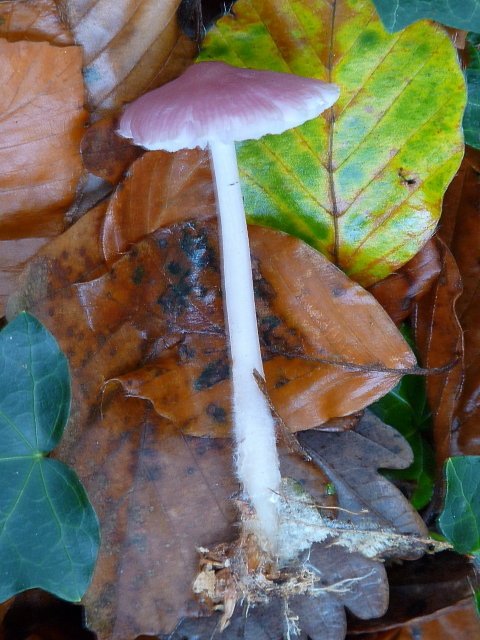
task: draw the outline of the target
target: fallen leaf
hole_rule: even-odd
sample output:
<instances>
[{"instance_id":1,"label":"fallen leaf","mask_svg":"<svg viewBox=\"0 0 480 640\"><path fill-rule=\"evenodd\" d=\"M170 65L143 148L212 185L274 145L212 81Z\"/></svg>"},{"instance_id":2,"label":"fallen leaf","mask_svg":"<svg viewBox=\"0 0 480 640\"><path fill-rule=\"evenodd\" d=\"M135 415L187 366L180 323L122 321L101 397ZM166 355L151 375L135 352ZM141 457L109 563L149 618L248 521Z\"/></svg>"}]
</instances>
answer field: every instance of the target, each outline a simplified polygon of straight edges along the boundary
<instances>
[{"instance_id":1,"label":"fallen leaf","mask_svg":"<svg viewBox=\"0 0 480 640\"><path fill-rule=\"evenodd\" d=\"M61 48L42 42L8 42L0 39L0 55L2 62L1 80L4 88L0 101L0 135L2 142L0 150L0 164L10 169L0 177L2 194L0 200L0 235L3 240L54 234L63 229L63 214L73 199L77 182L82 172L81 158L78 149L86 116L83 106L83 86L81 72L81 50L76 47Z\"/></svg>"},{"instance_id":2,"label":"fallen leaf","mask_svg":"<svg viewBox=\"0 0 480 640\"><path fill-rule=\"evenodd\" d=\"M366 415L354 430L341 433L329 433L312 430L300 433L298 437L301 445L314 461L334 483L339 505L349 512L339 512L336 522L355 528L358 523L365 535L368 543L368 531L382 530L386 531L394 529L397 533L425 538L427 531L422 519L394 485L377 472L377 468L407 468L413 459L412 453L407 443L397 431L383 423L368 411ZM372 554L375 558L375 536L371 536ZM395 551L400 555L400 546ZM389 544L385 538L385 544Z\"/></svg>"},{"instance_id":3,"label":"fallen leaf","mask_svg":"<svg viewBox=\"0 0 480 640\"><path fill-rule=\"evenodd\" d=\"M455 304L462 291L461 279L454 259L450 251L441 240L436 239L442 270L434 287L417 304L412 319L415 335L415 342L422 365L428 368L441 367L459 361L443 375L431 375L427 377L427 395L432 412L433 426L433 438L436 457L438 483L436 489L437 500L442 490L441 483L441 471L445 460L452 455L452 424L461 391L463 378L463 335L455 310Z\"/></svg>"},{"instance_id":4,"label":"fallen leaf","mask_svg":"<svg viewBox=\"0 0 480 640\"><path fill-rule=\"evenodd\" d=\"M433 555L426 555L416 561L405 563L392 563L387 569L390 591L390 602L388 610L384 616L374 620L361 620L351 617L349 621L349 630L354 638L359 632L371 632L421 622L461 604L471 600L472 590L475 580L471 564L467 558L451 551L446 551Z\"/></svg>"},{"instance_id":5,"label":"fallen leaf","mask_svg":"<svg viewBox=\"0 0 480 640\"><path fill-rule=\"evenodd\" d=\"M56 0L11 0L0 3L0 36L11 42L24 40L33 41L46 41L58 46L65 46L74 44L72 35L60 18Z\"/></svg>"},{"instance_id":6,"label":"fallen leaf","mask_svg":"<svg viewBox=\"0 0 480 640\"><path fill-rule=\"evenodd\" d=\"M227 435L229 431L228 359L224 336L215 222L205 217L213 215L214 200L206 156L197 151L176 154L148 153L135 162L131 175L109 204L99 246L100 213L91 218L93 227L89 234L87 222L80 221L80 238L75 226L32 261L11 309L29 307L55 332L74 368L74 396L84 412L97 399L108 380L117 380L128 394L150 399L159 414L169 418L191 434ZM413 355L385 313L369 294L349 279L314 250L295 239L272 231L252 228L252 242L261 336L265 349L268 388L280 415L293 431L313 427L333 417L352 414L390 389L399 380L395 370L414 365ZM71 258L82 253L90 258L90 278L78 273ZM133 244L151 229L198 214L203 220L162 227ZM345 312L346 305L355 318L355 327ZM138 207L137 224L132 219L133 207ZM199 194L204 197L203 206L197 206ZM101 245L109 268L99 253ZM168 189L161 182L168 179Z\"/></svg>"},{"instance_id":7,"label":"fallen leaf","mask_svg":"<svg viewBox=\"0 0 480 640\"><path fill-rule=\"evenodd\" d=\"M457 182L452 185L455 189L453 201L445 212L445 219L442 225L442 234L449 242L463 280L463 293L457 301L456 309L463 331L465 346L465 379L458 406L454 416L452 440L452 455L480 455L480 439L478 429L479 410L478 393L480 377L479 355L480 351L480 306L478 300L478 284L480 276L479 255L480 238L479 225L480 184L479 175L467 158L463 166L463 170Z\"/></svg>"},{"instance_id":8,"label":"fallen leaf","mask_svg":"<svg viewBox=\"0 0 480 640\"><path fill-rule=\"evenodd\" d=\"M411 314L414 304L424 295L428 292L439 274L441 268L437 249L433 240L429 240L425 246L407 263L396 272L370 287L369 291L383 307L398 327Z\"/></svg>"},{"instance_id":9,"label":"fallen leaf","mask_svg":"<svg viewBox=\"0 0 480 640\"><path fill-rule=\"evenodd\" d=\"M132 145L123 138L116 135L117 121L116 116L108 116L90 125L81 141L81 152L84 165L87 171L107 181L113 185L118 183L134 160L144 153L143 149Z\"/></svg>"},{"instance_id":10,"label":"fallen leaf","mask_svg":"<svg viewBox=\"0 0 480 640\"><path fill-rule=\"evenodd\" d=\"M176 16L179 0L158 1L154 0L118 0L113 10L111 3L104 0L60 0L59 4L74 35L76 43L82 46L84 51L84 73L90 109L95 112L97 119L101 114L106 115L138 97L143 93L175 78L190 64L196 54L196 45L180 31Z\"/></svg>"},{"instance_id":11,"label":"fallen leaf","mask_svg":"<svg viewBox=\"0 0 480 640\"><path fill-rule=\"evenodd\" d=\"M425 622L419 622L399 631L392 640L427 640L432 637L438 640L458 640L458 638L474 638L478 636L480 629L478 615L476 614L475 607L470 603L466 602L461 607L457 607L452 611L437 615L433 620Z\"/></svg>"},{"instance_id":12,"label":"fallen leaf","mask_svg":"<svg viewBox=\"0 0 480 640\"><path fill-rule=\"evenodd\" d=\"M199 60L221 60L237 66L264 68L337 82L341 96L328 113L284 134L236 145L247 213L251 222L285 231L300 238L322 252L362 285L368 286L390 274L414 256L432 234L440 215L443 193L459 166L463 151L461 116L465 99L464 81L453 45L443 30L427 22L418 22L396 36L386 33L369 0L359 2L312 0L302 3L301 10L288 0L238 1L232 16L224 16L206 36Z\"/></svg>"},{"instance_id":13,"label":"fallen leaf","mask_svg":"<svg viewBox=\"0 0 480 640\"><path fill-rule=\"evenodd\" d=\"M78 147L86 117L83 107L83 85L81 73L81 50L75 47L62 48L43 42L9 42L0 39L0 57L2 61L0 76L4 88L0 100L0 111L2 115L0 122L0 162L5 169L0 177L0 228L2 279L0 289L0 300L3 312L5 299L14 289L15 276L29 257L46 242L45 237L54 235L64 230L64 213L74 198L76 186L83 170Z\"/></svg>"}]
</instances>

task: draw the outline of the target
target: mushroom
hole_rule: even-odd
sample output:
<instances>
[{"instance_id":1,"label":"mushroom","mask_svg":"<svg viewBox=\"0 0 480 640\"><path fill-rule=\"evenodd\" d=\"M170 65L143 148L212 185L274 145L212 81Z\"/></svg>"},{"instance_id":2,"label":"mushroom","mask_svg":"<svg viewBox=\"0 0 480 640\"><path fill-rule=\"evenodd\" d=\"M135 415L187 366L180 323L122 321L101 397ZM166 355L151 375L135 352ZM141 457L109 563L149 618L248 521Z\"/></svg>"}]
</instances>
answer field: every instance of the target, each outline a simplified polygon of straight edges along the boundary
<instances>
[{"instance_id":1,"label":"mushroom","mask_svg":"<svg viewBox=\"0 0 480 640\"><path fill-rule=\"evenodd\" d=\"M339 95L338 86L317 80L284 73L233 67L222 62L200 62L188 68L180 77L161 87L142 96L126 108L120 120L118 133L146 149L172 151L184 148L209 148L217 197L222 256L224 309L230 344L232 388L233 428L237 476L256 512L256 533L260 546L271 551L275 550L278 525L278 492L281 479L276 445L275 422L267 401L258 385L255 372L264 375L258 335L247 228L238 172L234 142L259 138L267 134L279 134L317 116L335 102Z\"/></svg>"}]
</instances>

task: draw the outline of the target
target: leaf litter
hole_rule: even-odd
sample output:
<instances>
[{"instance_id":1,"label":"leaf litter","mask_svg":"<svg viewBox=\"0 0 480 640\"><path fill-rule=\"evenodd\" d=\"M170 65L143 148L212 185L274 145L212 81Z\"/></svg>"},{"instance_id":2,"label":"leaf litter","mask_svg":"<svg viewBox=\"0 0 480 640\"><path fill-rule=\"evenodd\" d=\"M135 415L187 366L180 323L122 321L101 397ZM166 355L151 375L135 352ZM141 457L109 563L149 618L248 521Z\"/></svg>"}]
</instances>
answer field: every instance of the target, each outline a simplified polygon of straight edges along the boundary
<instances>
[{"instance_id":1,"label":"leaf litter","mask_svg":"<svg viewBox=\"0 0 480 640\"><path fill-rule=\"evenodd\" d=\"M121 326L112 340L102 332L96 332L94 340L76 353L70 354L86 373L77 388L83 392L83 398L94 397L94 402L83 401L86 406L81 407L82 402L77 403L77 420L82 411L87 418L86 426L92 427L91 432L76 430L85 449L85 455L80 450L80 444L73 438L64 444L60 457L70 459L77 469L81 468L80 474L87 478L86 484L97 497L99 504L105 502L103 517L107 533L107 548L98 570L88 605L90 620L99 622L98 627L106 638L113 628L115 633L123 633L123 629L137 629L131 633L143 632L148 626L156 634L163 624L172 626L177 616L190 614L196 607L189 598L191 580L183 580L175 594L151 602L151 591L142 598L138 596L138 586L141 582L139 573L132 583L136 586L133 590L129 582L130 574L123 577L111 559L117 559L121 545L120 538L122 533L126 532L125 540L129 540L129 523L133 524L132 529L141 534L123 547L130 550L132 555L127 554L126 567L131 566L138 559L135 555L141 545L137 544L141 538L145 542L145 533L148 529L148 514L154 501L150 492L143 504L134 504L139 492L128 487L135 464L139 442L137 432L141 424L142 463L148 459L143 453L151 450L145 445L155 425L176 442L179 433L170 431L165 421L153 412L146 413L145 403L133 398L124 398L109 386L103 387L104 382L123 368L126 373L145 355L141 353L139 337L145 329L132 321L130 326ZM75 324L77 311L82 312L82 305L66 307L62 297L55 298L60 289L70 301L76 297L76 290L72 283L77 279L79 284L87 284L96 278L105 277L112 265L114 275L117 258L107 265L105 258L97 243L104 215L104 207L100 206L73 227L71 235L61 238L50 256L48 250L39 256L31 273L35 278L24 280L33 286L33 297L31 291L21 291L18 297L29 304L38 304L39 312L47 318L55 317L55 302L60 303L58 316L63 316L62 320L71 320L69 335L64 335L65 343L71 351L86 335L83 324ZM192 567L194 562L192 553L185 554L184 548L174 550L174 554L167 564L176 567L169 582L168 575L163 578L168 591L178 579L178 567ZM216 491L216 505L222 500L222 485L229 497L235 490L235 481L228 477L229 471L218 469L218 480L208 486L208 491ZM302 620L307 625L309 615L315 622L320 616L322 624L329 625L328 618L343 620L342 616L337 616L339 606L343 612L343 604L338 602L325 610L330 615L322 618L322 608L317 609L317 619L311 610ZM223 515L223 530L212 535L215 539L227 539L233 516ZM104 457L107 451L113 458L123 450L124 458L119 457L116 470L112 473ZM160 510L171 527L172 521L167 519L172 510L177 515L177 506L164 505L160 498ZM99 376L94 373L97 363L95 349L102 351L100 358L106 374ZM157 488L154 470L141 465L137 467L143 470L143 478L148 477ZM128 347L121 363L115 361L120 350L124 349L130 338L136 338L133 345ZM162 555L157 553L158 563L164 562L170 550L166 543L161 549ZM96 476L99 464L106 465L107 470L100 480ZM142 611L131 611L131 601L142 602ZM248 618L261 627L255 608ZM132 416L127 419L124 412L126 406L135 408ZM115 504L115 514L111 514L108 510L114 502L113 493L117 500ZM105 498L108 482L112 482L112 493ZM139 278L141 272L125 271L129 276ZM377 594L372 601L379 607L381 599ZM195 438L185 441L191 436L182 436L184 442L196 442ZM340 637L338 628L333 630L333 638ZM125 495L127 495L128 507L131 511L125 512ZM89 385L87 372L93 375L93 382ZM124 425L129 436L121 436L122 429ZM103 421L110 413L112 420L107 424ZM143 618L142 631L135 626ZM175 493L178 487L178 479L175 473ZM46 293L53 290L55 294L50 298ZM147 571L146 566L140 561L139 566ZM296 604L299 612L305 605ZM61 321L55 331L61 332ZM115 493L123 486L124 493ZM142 232L138 239L152 230ZM186 475L195 475L191 471L192 465ZM145 555L145 546L139 551ZM130 437L132 442L124 446ZM184 604L175 610L179 602ZM272 603L272 609L277 610L276 605ZM107 358L107 347L111 349ZM231 480L233 487L227 487ZM148 581L153 579L148 573ZM154 525L152 539L156 530ZM122 597L116 600L118 593ZM334 574L332 579L338 581ZM292 614L293 622L296 614ZM95 454L92 460L92 450Z\"/></svg>"}]
</instances>

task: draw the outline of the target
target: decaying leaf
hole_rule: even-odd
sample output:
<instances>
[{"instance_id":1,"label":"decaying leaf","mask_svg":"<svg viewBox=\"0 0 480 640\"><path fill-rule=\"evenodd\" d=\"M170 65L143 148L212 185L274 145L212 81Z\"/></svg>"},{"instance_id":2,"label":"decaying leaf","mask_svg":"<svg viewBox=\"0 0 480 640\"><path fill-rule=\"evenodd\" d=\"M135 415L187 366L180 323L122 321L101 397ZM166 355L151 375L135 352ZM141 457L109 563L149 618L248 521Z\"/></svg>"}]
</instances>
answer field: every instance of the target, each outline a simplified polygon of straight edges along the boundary
<instances>
[{"instance_id":1,"label":"decaying leaf","mask_svg":"<svg viewBox=\"0 0 480 640\"><path fill-rule=\"evenodd\" d=\"M427 395L432 412L433 424L433 435L435 447L438 477L437 498L441 492L440 474L444 462L452 453L452 422L456 410L463 379L463 337L462 330L455 311L455 304L462 291L462 286L459 272L452 254L440 239L436 239L437 246L442 268L436 283L428 294L417 303L413 318L416 346L423 365L427 367L440 367L458 360L457 364L442 376L428 376L427 381Z\"/></svg>"},{"instance_id":2,"label":"decaying leaf","mask_svg":"<svg viewBox=\"0 0 480 640\"><path fill-rule=\"evenodd\" d=\"M79 147L86 116L83 106L83 86L81 72L81 49L76 47L57 47L45 42L9 42L0 39L1 79L3 88L0 100L1 119L0 124L0 164L10 170L3 171L0 180L0 238L7 239L55 234L63 229L63 213L73 199L77 182L82 172L82 166Z\"/></svg>"},{"instance_id":3,"label":"decaying leaf","mask_svg":"<svg viewBox=\"0 0 480 640\"><path fill-rule=\"evenodd\" d=\"M8 0L0 3L0 36L12 42L21 40L36 41L46 41L59 46L65 46L74 44L73 37L61 19L55 0Z\"/></svg>"},{"instance_id":4,"label":"decaying leaf","mask_svg":"<svg viewBox=\"0 0 480 640\"><path fill-rule=\"evenodd\" d=\"M295 630L305 631L313 639L343 640L346 627L343 606L347 607L357 616L364 619L381 616L385 612L388 601L383 563L378 560L385 556L398 558L416 555L436 545L428 537L424 524L405 498L374 470L378 466L407 466L411 455L408 446L399 434L368 413L354 431L335 434L308 430L300 435L301 444L313 459L310 464L286 455L282 458L282 474L288 473L299 479L300 483L284 478L281 490L280 524L278 540L278 565L273 565L252 543L249 533L249 523L252 516L247 507L241 505L242 525L240 538L232 545L219 544L215 549L202 549L200 570L193 588L209 607L221 606L224 614L219 622L220 631L228 625L237 601L248 603L249 607L260 607L278 598L283 601L283 635L290 638ZM332 507L312 496L321 493L316 476L319 466L334 485L339 505ZM364 507L354 512L351 506ZM304 488L313 489L312 495Z\"/></svg>"},{"instance_id":5,"label":"decaying leaf","mask_svg":"<svg viewBox=\"0 0 480 640\"><path fill-rule=\"evenodd\" d=\"M448 242L459 268L463 283L463 293L457 301L456 310L462 327L465 344L465 380L455 416L452 455L480 455L480 440L478 427L479 411L478 393L480 377L480 308L478 294L478 285L480 274L479 260L480 232L479 222L480 200L480 177L478 171L478 151L476 156L469 155L465 160L460 174L452 185L452 197L448 202L449 206L445 211L445 219L442 225L442 234Z\"/></svg>"},{"instance_id":6,"label":"decaying leaf","mask_svg":"<svg viewBox=\"0 0 480 640\"><path fill-rule=\"evenodd\" d=\"M83 170L78 148L87 114L83 109L83 85L81 73L81 50L76 47L57 47L45 42L9 42L0 38L0 77L3 87L0 99L0 163L3 168L0 178L0 231L2 276L0 290L0 300L3 313L5 299L15 288L15 277L27 259L46 242L45 238L61 232L64 227L64 213L74 198L76 186ZM16 15L15 9L11 7L12 14Z\"/></svg>"},{"instance_id":7,"label":"decaying leaf","mask_svg":"<svg viewBox=\"0 0 480 640\"><path fill-rule=\"evenodd\" d=\"M128 394L150 399L159 414L166 417L191 434L227 435L229 427L229 366L224 335L216 231L212 188L205 153L184 151L178 154L150 153L136 161L131 177L117 193L109 206L101 235L97 232L101 219L93 216L91 234L87 233L88 221L80 221L81 240L75 226L32 262L18 296L17 306L31 308L54 332L72 362L78 401L84 410L113 387L104 383L114 380L120 383ZM394 371L414 365L413 355L393 324L372 297L311 248L281 233L254 228L251 236L261 338L265 349L267 383L273 402L284 421L293 431L314 427L331 418L356 412L393 387L400 376ZM89 278L77 272L71 258L81 252L90 259ZM191 218L197 214L205 219L172 225L175 218ZM200 194L206 194L202 207L196 204ZM131 223L132 210L137 212L137 223Z\"/></svg>"},{"instance_id":8,"label":"decaying leaf","mask_svg":"<svg viewBox=\"0 0 480 640\"><path fill-rule=\"evenodd\" d=\"M413 258L396 272L369 288L369 292L375 297L396 324L400 325L412 312L414 304L429 291L441 269L439 257L435 242L431 239Z\"/></svg>"},{"instance_id":9,"label":"decaying leaf","mask_svg":"<svg viewBox=\"0 0 480 640\"><path fill-rule=\"evenodd\" d=\"M118 0L114 6L106 0L60 0L60 5L77 42L84 49L85 61L84 74L90 107L98 113L106 114L137 98L145 92L173 79L188 66L196 55L196 45L181 32L176 16L179 0L167 0L160 2L156 0Z\"/></svg>"}]
</instances>

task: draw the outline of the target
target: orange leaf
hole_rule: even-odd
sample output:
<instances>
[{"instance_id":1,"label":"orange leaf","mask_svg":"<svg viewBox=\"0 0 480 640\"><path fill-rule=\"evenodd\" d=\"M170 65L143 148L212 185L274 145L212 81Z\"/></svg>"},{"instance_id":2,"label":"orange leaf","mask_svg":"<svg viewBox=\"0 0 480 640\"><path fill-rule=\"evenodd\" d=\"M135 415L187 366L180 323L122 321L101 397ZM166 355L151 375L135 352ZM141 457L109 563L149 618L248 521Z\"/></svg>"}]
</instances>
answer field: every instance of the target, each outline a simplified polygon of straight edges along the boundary
<instances>
[{"instance_id":1,"label":"orange leaf","mask_svg":"<svg viewBox=\"0 0 480 640\"><path fill-rule=\"evenodd\" d=\"M74 44L72 35L60 18L55 0L12 0L0 3L0 36L12 42L21 40L38 41L46 41L59 46L65 46Z\"/></svg>"},{"instance_id":2,"label":"orange leaf","mask_svg":"<svg viewBox=\"0 0 480 640\"><path fill-rule=\"evenodd\" d=\"M1 78L2 90L0 98L0 165L5 168L0 177L0 239L7 239L55 234L63 228L63 213L73 199L77 182L82 172L81 158L78 150L86 115L83 109L83 88L81 72L81 50L76 47L60 48L47 43L21 42L10 43L0 39Z\"/></svg>"}]
</instances>

